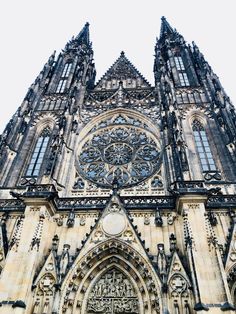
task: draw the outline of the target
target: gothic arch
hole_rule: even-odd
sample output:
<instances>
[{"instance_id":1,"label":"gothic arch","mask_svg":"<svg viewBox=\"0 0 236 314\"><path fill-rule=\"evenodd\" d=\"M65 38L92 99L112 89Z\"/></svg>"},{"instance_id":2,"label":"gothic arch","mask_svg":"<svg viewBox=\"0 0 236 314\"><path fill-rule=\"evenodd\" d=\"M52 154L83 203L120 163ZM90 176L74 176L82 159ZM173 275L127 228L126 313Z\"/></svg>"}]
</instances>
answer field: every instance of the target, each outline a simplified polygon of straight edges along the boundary
<instances>
[{"instance_id":1,"label":"gothic arch","mask_svg":"<svg viewBox=\"0 0 236 314\"><path fill-rule=\"evenodd\" d=\"M41 133L44 128L48 127L52 130L53 130L59 121L59 120L58 116L52 113L47 112L47 113L40 114L40 115L36 117L34 121L32 122L32 126L34 126L35 134L35 135Z\"/></svg>"},{"instance_id":2,"label":"gothic arch","mask_svg":"<svg viewBox=\"0 0 236 314\"><path fill-rule=\"evenodd\" d=\"M130 282L132 282L138 297L140 310L139 310L138 314L150 314L159 313L161 305L160 303L160 281L156 273L154 273L152 266L146 256L143 256L128 244L118 239L109 239L107 242L103 242L87 252L87 254L80 254L63 282L61 291L62 291L59 309L59 313L73 314L75 313L86 314L86 299L94 284L99 277L105 272L115 267L120 271L126 275Z\"/></svg>"},{"instance_id":3,"label":"gothic arch","mask_svg":"<svg viewBox=\"0 0 236 314\"><path fill-rule=\"evenodd\" d=\"M198 109L193 109L188 112L186 116L186 119L190 127L191 127L194 120L198 120L204 127L207 127L208 120L209 118L205 112L200 108Z\"/></svg>"},{"instance_id":4,"label":"gothic arch","mask_svg":"<svg viewBox=\"0 0 236 314\"><path fill-rule=\"evenodd\" d=\"M135 119L140 120L145 124L146 124L150 132L154 134L157 139L160 140L160 130L158 126L154 125L153 121L148 118L148 117L144 115L139 112L129 109L119 108L115 108L117 109L110 110L95 117L86 124L80 132L80 134L78 137L78 143L80 143L94 127L100 123L100 122L108 120L114 118L114 116L119 115L131 116Z\"/></svg>"},{"instance_id":5,"label":"gothic arch","mask_svg":"<svg viewBox=\"0 0 236 314\"><path fill-rule=\"evenodd\" d=\"M110 283L110 291L105 291L105 293L101 293L103 297L112 301L118 301L122 307L122 301L125 301L129 307L133 307L132 313L137 314L144 314L144 306L142 294L135 280L132 275L130 275L129 271L120 265L119 264L119 258L113 257L114 262L109 264L102 269L99 268L97 275L96 274L94 278L91 282L90 285L84 295L84 302L81 300L78 301L81 306L81 313L91 313L88 308L92 305L93 293L96 288L102 280L106 277L113 275L112 281L114 281ZM112 291L118 286L115 282L120 275L122 277L122 281L127 283L125 291L121 291L121 294L127 293L121 297L114 299L110 297ZM127 285L130 285L131 295L127 289ZM102 314L106 313L110 314L109 310L105 312L104 308ZM103 302L101 297L100 299L100 303ZM125 309L123 308L123 309L125 313ZM112 304L109 305L112 307ZM88 297L91 296L91 298Z\"/></svg>"},{"instance_id":6,"label":"gothic arch","mask_svg":"<svg viewBox=\"0 0 236 314\"><path fill-rule=\"evenodd\" d=\"M182 120L184 133L185 138L188 149L187 153L188 155L188 159L192 161L189 165L190 169L191 176L193 180L200 180L205 179L208 181L212 179L220 180L222 176L218 173L221 168L221 165L218 160L213 156L217 156L218 152L216 145L215 147L214 131L216 126L214 121L209 115L200 108L198 109L192 109L188 111L184 119ZM206 133L206 137L209 144L210 152L212 155L211 160L214 160L214 165L207 170L202 165L200 155L197 148L196 140L194 134L193 125L195 121L199 122L199 127L201 124L203 131L207 132ZM211 172L212 174L207 173Z\"/></svg>"}]
</instances>

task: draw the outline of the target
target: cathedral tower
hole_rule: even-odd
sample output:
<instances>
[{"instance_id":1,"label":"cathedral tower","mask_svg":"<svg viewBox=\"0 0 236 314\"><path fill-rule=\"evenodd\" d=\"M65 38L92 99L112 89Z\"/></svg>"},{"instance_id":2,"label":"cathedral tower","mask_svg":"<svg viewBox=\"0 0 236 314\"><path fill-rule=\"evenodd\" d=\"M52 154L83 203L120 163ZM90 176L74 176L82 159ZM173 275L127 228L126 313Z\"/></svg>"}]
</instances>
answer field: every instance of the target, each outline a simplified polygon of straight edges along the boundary
<instances>
[{"instance_id":1,"label":"cathedral tower","mask_svg":"<svg viewBox=\"0 0 236 314\"><path fill-rule=\"evenodd\" d=\"M95 313L166 314L223 313L234 313L236 303L236 188L236 115L235 110L217 77L194 42L189 46L180 34L162 17L160 36L155 45L154 70L155 85L151 85L132 64L123 52L97 83L88 22L77 36L72 38L58 56L53 53L28 91L21 105L8 124L0 138L0 271L0 314L90 314Z\"/></svg>"}]
</instances>

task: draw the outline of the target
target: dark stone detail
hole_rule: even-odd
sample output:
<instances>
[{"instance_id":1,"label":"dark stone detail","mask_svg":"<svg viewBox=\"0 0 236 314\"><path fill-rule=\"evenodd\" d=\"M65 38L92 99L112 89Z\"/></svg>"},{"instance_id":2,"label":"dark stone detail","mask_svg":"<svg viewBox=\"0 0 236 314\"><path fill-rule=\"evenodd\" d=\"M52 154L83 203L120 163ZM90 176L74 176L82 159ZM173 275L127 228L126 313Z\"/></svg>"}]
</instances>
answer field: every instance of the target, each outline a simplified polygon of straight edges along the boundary
<instances>
[{"instance_id":1,"label":"dark stone detail","mask_svg":"<svg viewBox=\"0 0 236 314\"><path fill-rule=\"evenodd\" d=\"M69 228L73 227L75 222L75 214L73 209L69 214L68 216L67 223L66 223L68 227Z\"/></svg>"},{"instance_id":2,"label":"dark stone detail","mask_svg":"<svg viewBox=\"0 0 236 314\"><path fill-rule=\"evenodd\" d=\"M2 233L3 239L3 245L5 257L7 255L9 246L8 242L8 238L7 233L6 223L8 216L8 214L4 214L2 217L1 222Z\"/></svg>"},{"instance_id":3,"label":"dark stone detail","mask_svg":"<svg viewBox=\"0 0 236 314\"><path fill-rule=\"evenodd\" d=\"M41 185L36 185L28 186L27 190L24 194L23 192L23 197L38 197L42 198L53 199L58 196L58 194L54 186L54 185L47 184L43 184Z\"/></svg>"},{"instance_id":4,"label":"dark stone detail","mask_svg":"<svg viewBox=\"0 0 236 314\"><path fill-rule=\"evenodd\" d=\"M18 300L14 302L12 306L14 308L19 307L20 308L24 308L25 309L26 308L26 304L22 301L20 300Z\"/></svg>"},{"instance_id":5,"label":"dark stone detail","mask_svg":"<svg viewBox=\"0 0 236 314\"><path fill-rule=\"evenodd\" d=\"M155 215L155 225L158 227L162 227L163 223L162 216L161 218L160 210L157 208Z\"/></svg>"},{"instance_id":6,"label":"dark stone detail","mask_svg":"<svg viewBox=\"0 0 236 314\"><path fill-rule=\"evenodd\" d=\"M210 211L208 214L208 216L210 223L212 226L216 226L217 224L217 219L214 213Z\"/></svg>"},{"instance_id":7,"label":"dark stone detail","mask_svg":"<svg viewBox=\"0 0 236 314\"><path fill-rule=\"evenodd\" d=\"M208 198L207 205L208 208L229 208L236 207L236 196L234 195L216 195L212 196L211 196Z\"/></svg>"},{"instance_id":8,"label":"dark stone detail","mask_svg":"<svg viewBox=\"0 0 236 314\"><path fill-rule=\"evenodd\" d=\"M207 179L207 181L214 180L218 180L218 181L222 179L222 177L220 173L221 172L216 171L218 172L209 172L205 173L204 177L206 181Z\"/></svg>"},{"instance_id":9,"label":"dark stone detail","mask_svg":"<svg viewBox=\"0 0 236 314\"><path fill-rule=\"evenodd\" d=\"M45 95L40 101L37 107L36 106L36 110L41 111L54 111L58 112L58 111L62 112L63 111L68 107L70 103L70 99L65 95L55 94L51 94L49 95Z\"/></svg>"},{"instance_id":10,"label":"dark stone detail","mask_svg":"<svg viewBox=\"0 0 236 314\"><path fill-rule=\"evenodd\" d=\"M227 301L228 302L226 302L221 306L221 310L223 311L227 311L231 310L235 311L236 309L234 306Z\"/></svg>"},{"instance_id":11,"label":"dark stone detail","mask_svg":"<svg viewBox=\"0 0 236 314\"><path fill-rule=\"evenodd\" d=\"M207 190L204 184L204 181L176 181L171 184L169 189L167 190L174 196L184 195L188 194L207 195Z\"/></svg>"},{"instance_id":12,"label":"dark stone detail","mask_svg":"<svg viewBox=\"0 0 236 314\"><path fill-rule=\"evenodd\" d=\"M196 311L200 311L205 310L203 311L208 311L209 309L206 305L201 302L197 303L194 307L195 312Z\"/></svg>"},{"instance_id":13,"label":"dark stone detail","mask_svg":"<svg viewBox=\"0 0 236 314\"><path fill-rule=\"evenodd\" d=\"M25 206L24 202L21 200L16 199L16 200L9 199L11 200L7 199L3 200L5 199L1 200L0 201L0 210L12 210L10 211L19 210L24 210Z\"/></svg>"},{"instance_id":14,"label":"dark stone detail","mask_svg":"<svg viewBox=\"0 0 236 314\"><path fill-rule=\"evenodd\" d=\"M173 252L177 250L176 246L177 242L177 241L175 236L172 232L169 238L170 246L170 251Z\"/></svg>"}]
</instances>

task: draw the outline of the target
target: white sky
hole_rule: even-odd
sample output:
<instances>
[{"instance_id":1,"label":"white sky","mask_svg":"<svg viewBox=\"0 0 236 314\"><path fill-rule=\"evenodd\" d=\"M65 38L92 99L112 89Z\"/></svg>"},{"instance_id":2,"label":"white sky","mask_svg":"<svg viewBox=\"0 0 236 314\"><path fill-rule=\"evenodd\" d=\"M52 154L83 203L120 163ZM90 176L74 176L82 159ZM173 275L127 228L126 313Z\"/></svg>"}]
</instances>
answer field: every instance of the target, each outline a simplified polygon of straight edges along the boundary
<instances>
[{"instance_id":1,"label":"white sky","mask_svg":"<svg viewBox=\"0 0 236 314\"><path fill-rule=\"evenodd\" d=\"M97 80L119 56L121 50L125 51L127 57L149 81L153 84L153 59L155 39L160 33L160 17L164 15L172 26L176 28L184 37L187 42L195 41L214 71L219 77L224 87L234 104L236 104L235 71L236 71L235 42L236 21L235 14L235 0L145 0L63 0L2 0L0 7L0 33L1 43L0 56L1 82L0 133L2 132L6 124L21 103L29 87L43 67L49 56L55 49L58 53L73 35L77 35L86 22L90 22L90 38L93 43L95 63L97 71Z\"/></svg>"}]
</instances>

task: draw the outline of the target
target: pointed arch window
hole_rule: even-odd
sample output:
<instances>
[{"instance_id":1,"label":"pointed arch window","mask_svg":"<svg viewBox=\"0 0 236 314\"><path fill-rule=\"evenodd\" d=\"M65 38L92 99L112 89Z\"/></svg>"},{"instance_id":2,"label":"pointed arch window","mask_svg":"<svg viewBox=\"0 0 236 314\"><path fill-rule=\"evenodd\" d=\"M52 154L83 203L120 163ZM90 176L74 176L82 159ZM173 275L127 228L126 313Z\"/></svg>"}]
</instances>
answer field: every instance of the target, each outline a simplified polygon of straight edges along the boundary
<instances>
[{"instance_id":1,"label":"pointed arch window","mask_svg":"<svg viewBox=\"0 0 236 314\"><path fill-rule=\"evenodd\" d=\"M64 93L68 79L71 69L72 65L72 62L67 62L64 67L59 81L57 86L56 93Z\"/></svg>"},{"instance_id":2,"label":"pointed arch window","mask_svg":"<svg viewBox=\"0 0 236 314\"><path fill-rule=\"evenodd\" d=\"M43 160L48 144L50 136L50 130L47 128L43 130L37 141L29 164L26 172L26 176L38 176Z\"/></svg>"},{"instance_id":3,"label":"pointed arch window","mask_svg":"<svg viewBox=\"0 0 236 314\"><path fill-rule=\"evenodd\" d=\"M183 60L181 56L176 56L174 57L176 68L178 72L180 83L181 86L190 86L189 80L187 74L185 66L183 62Z\"/></svg>"},{"instance_id":4,"label":"pointed arch window","mask_svg":"<svg viewBox=\"0 0 236 314\"><path fill-rule=\"evenodd\" d=\"M194 120L192 124L192 127L195 141L197 149L201 163L202 169L204 171L214 171L216 170L216 166L213 158L209 143L206 132L203 126L198 120Z\"/></svg>"}]
</instances>

